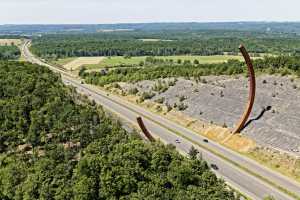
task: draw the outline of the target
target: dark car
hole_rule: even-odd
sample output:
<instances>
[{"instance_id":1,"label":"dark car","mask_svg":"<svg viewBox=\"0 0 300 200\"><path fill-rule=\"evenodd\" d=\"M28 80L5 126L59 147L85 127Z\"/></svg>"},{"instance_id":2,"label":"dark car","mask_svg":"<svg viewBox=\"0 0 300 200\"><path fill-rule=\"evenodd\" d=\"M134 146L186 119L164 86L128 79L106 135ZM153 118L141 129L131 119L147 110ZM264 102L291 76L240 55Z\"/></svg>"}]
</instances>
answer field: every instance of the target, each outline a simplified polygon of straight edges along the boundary
<instances>
[{"instance_id":1,"label":"dark car","mask_svg":"<svg viewBox=\"0 0 300 200\"><path fill-rule=\"evenodd\" d=\"M203 142L208 143L209 141L207 139L203 139Z\"/></svg>"},{"instance_id":2,"label":"dark car","mask_svg":"<svg viewBox=\"0 0 300 200\"><path fill-rule=\"evenodd\" d=\"M210 165L212 169L217 170L219 169L217 165L216 164L212 164Z\"/></svg>"}]
</instances>

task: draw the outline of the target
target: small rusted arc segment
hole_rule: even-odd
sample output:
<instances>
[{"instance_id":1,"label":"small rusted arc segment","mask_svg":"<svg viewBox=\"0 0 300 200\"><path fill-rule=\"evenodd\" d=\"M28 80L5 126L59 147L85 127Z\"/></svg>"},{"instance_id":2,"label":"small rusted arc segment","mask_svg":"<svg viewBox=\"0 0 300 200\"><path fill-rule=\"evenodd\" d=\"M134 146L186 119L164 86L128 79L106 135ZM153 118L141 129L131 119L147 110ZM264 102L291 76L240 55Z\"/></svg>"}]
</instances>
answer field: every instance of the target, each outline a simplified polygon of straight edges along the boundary
<instances>
[{"instance_id":1,"label":"small rusted arc segment","mask_svg":"<svg viewBox=\"0 0 300 200\"><path fill-rule=\"evenodd\" d=\"M256 85L255 74L252 62L249 55L247 51L243 45L240 45L239 49L243 56L247 65L250 83L249 96L248 102L245 110L244 113L241 118L233 132L234 134L238 133L242 132L241 131L244 127L249 117L253 107L255 99Z\"/></svg>"},{"instance_id":2,"label":"small rusted arc segment","mask_svg":"<svg viewBox=\"0 0 300 200\"><path fill-rule=\"evenodd\" d=\"M137 117L137 120L138 124L142 131L149 141L154 142L155 140L153 136L151 134L147 129L141 117Z\"/></svg>"}]
</instances>

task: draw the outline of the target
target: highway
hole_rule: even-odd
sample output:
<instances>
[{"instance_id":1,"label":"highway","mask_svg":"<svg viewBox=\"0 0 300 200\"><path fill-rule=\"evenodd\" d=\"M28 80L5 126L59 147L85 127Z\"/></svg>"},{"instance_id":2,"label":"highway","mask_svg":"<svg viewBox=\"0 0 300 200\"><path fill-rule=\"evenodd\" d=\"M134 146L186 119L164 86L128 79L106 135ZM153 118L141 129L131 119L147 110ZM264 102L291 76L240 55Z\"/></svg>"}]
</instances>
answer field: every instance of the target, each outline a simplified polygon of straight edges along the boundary
<instances>
[{"instance_id":1,"label":"highway","mask_svg":"<svg viewBox=\"0 0 300 200\"><path fill-rule=\"evenodd\" d=\"M107 93L94 86L85 84L81 84L81 80L71 75L66 71L59 69L44 62L32 55L28 48L30 41L26 41L21 49L24 57L27 61L48 67L52 70L61 74L64 83L75 86L79 92L87 95L90 99L94 99L96 103L100 104L105 108L117 114L118 116L134 125L137 125L136 117L141 116L150 132L157 138L167 144L174 144L179 152L186 154L192 146L196 147L200 152L203 158L209 163L217 165L219 169L214 171L218 176L222 178L231 186L253 199L262 199L270 194L278 200L295 199L278 189L280 187L293 193L299 195L300 193L300 187L299 183L289 179L282 175L267 168L262 166L256 162L226 148L212 141L207 143L203 141L205 138L177 124L158 115L148 111L143 108L131 103L111 94L107 95ZM174 141L179 138L180 144Z\"/></svg>"}]
</instances>

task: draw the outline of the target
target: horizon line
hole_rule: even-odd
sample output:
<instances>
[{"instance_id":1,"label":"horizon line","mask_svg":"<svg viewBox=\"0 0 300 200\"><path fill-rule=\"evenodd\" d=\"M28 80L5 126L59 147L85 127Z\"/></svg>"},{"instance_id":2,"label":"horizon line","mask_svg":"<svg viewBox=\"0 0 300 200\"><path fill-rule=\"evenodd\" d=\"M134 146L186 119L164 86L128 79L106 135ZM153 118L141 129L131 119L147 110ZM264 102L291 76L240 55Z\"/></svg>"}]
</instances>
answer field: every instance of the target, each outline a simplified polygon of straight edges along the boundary
<instances>
[{"instance_id":1,"label":"horizon line","mask_svg":"<svg viewBox=\"0 0 300 200\"><path fill-rule=\"evenodd\" d=\"M229 20L227 21L160 21L154 22L156 21L150 22L122 22L102 23L0 23L0 26L11 25L107 25L126 24L170 24L187 23L185 24L192 23L198 24L219 23L300 23L300 21L298 20L285 20L281 21L273 20L268 21L268 20L242 20L237 21L233 20Z\"/></svg>"}]
</instances>

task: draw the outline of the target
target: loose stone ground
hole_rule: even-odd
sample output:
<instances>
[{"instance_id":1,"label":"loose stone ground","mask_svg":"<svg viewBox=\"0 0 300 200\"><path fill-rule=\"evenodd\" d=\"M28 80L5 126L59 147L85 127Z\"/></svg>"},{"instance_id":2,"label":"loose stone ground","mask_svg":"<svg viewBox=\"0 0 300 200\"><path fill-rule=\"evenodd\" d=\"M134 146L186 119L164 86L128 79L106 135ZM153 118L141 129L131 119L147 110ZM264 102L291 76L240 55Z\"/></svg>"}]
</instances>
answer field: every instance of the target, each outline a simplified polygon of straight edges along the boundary
<instances>
[{"instance_id":1,"label":"loose stone ground","mask_svg":"<svg viewBox=\"0 0 300 200\"><path fill-rule=\"evenodd\" d=\"M257 77L257 91L255 104L249 120L253 119L249 125L241 133L254 140L259 144L263 146L269 146L281 150L297 153L300 149L300 84L299 79L293 79L292 77L268 76L263 76ZM155 101L164 97L164 104L168 104L172 106L176 103L187 105L186 109L181 112L193 118L231 128L235 125L244 111L248 96L248 79L240 76L234 78L226 76L210 76L208 77L203 77L201 82L197 83L191 80L179 79L174 86L170 86L167 91L160 93L155 91L156 95L151 100ZM128 91L135 86L139 91L139 95L143 92L153 92L153 86L159 81L142 81L134 84L121 84L124 89ZM263 108L270 108L259 119L255 120L261 113ZM161 82L169 83L170 79L166 79Z\"/></svg>"}]
</instances>

